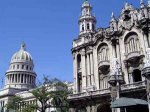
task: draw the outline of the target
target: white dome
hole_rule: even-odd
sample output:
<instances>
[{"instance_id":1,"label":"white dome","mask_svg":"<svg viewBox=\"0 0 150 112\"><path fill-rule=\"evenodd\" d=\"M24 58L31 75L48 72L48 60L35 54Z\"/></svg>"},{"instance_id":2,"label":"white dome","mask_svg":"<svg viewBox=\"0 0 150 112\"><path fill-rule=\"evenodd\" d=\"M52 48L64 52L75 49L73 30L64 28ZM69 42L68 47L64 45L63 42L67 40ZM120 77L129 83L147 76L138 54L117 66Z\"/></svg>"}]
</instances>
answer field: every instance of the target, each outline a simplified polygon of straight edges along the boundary
<instances>
[{"instance_id":1,"label":"white dome","mask_svg":"<svg viewBox=\"0 0 150 112\"><path fill-rule=\"evenodd\" d=\"M6 72L6 81L5 86L6 88L9 87L17 88L22 89L30 89L35 87L36 78L36 74L33 69L34 69L34 66L33 61L31 55L27 52L25 46L26 48L25 44L22 44L20 50L13 55L11 60L9 68Z\"/></svg>"},{"instance_id":2,"label":"white dome","mask_svg":"<svg viewBox=\"0 0 150 112\"><path fill-rule=\"evenodd\" d=\"M32 59L31 55L27 52L25 46L26 48L25 44L22 44L20 50L13 55L11 61L11 63L15 62L18 61L16 62L21 61L28 61L28 62L32 61Z\"/></svg>"}]
</instances>

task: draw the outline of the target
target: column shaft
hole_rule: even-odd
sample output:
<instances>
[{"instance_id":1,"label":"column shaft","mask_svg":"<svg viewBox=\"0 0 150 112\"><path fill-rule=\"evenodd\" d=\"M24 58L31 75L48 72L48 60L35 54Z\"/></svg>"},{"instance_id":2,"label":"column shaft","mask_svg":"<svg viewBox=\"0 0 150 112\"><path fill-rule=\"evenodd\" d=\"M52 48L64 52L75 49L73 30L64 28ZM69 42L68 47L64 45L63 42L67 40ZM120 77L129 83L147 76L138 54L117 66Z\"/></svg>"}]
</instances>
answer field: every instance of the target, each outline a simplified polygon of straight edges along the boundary
<instances>
[{"instance_id":1,"label":"column shaft","mask_svg":"<svg viewBox=\"0 0 150 112\"><path fill-rule=\"evenodd\" d=\"M86 67L85 60L85 51L83 51L81 56L81 60L82 66L81 64L82 68L82 82L83 92L86 88L87 81L86 78L86 70L85 65Z\"/></svg>"}]
</instances>

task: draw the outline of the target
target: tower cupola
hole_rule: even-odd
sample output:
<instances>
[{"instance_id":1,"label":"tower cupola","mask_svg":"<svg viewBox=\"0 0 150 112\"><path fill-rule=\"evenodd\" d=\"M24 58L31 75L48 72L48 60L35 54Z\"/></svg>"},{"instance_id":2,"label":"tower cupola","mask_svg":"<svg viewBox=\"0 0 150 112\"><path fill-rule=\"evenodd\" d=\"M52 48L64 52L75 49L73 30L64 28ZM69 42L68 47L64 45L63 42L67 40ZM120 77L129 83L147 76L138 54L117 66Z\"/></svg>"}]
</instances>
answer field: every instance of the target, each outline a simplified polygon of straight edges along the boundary
<instances>
[{"instance_id":1,"label":"tower cupola","mask_svg":"<svg viewBox=\"0 0 150 112\"><path fill-rule=\"evenodd\" d=\"M92 7L88 0L84 0L84 4L83 2L81 9L82 12L79 20L80 34L78 35L81 35L87 33L94 33L96 30L96 18L93 16L92 11Z\"/></svg>"}]
</instances>

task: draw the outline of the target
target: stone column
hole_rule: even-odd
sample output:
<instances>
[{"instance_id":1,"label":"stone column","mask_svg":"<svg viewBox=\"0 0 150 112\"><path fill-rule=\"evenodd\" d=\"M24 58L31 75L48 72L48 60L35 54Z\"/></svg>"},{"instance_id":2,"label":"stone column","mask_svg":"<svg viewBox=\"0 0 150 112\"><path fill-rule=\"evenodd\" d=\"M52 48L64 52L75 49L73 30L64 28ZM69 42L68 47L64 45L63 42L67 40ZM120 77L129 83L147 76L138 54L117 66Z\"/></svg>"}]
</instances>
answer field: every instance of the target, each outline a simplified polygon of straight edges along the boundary
<instances>
[{"instance_id":1,"label":"stone column","mask_svg":"<svg viewBox=\"0 0 150 112\"><path fill-rule=\"evenodd\" d=\"M85 57L85 50L83 48L81 55L81 65L82 69L81 67L82 73L82 87L83 91L86 90L87 81L86 76L86 65L85 60L86 62Z\"/></svg>"},{"instance_id":2,"label":"stone column","mask_svg":"<svg viewBox=\"0 0 150 112\"><path fill-rule=\"evenodd\" d=\"M90 75L90 65L89 60L90 62L89 58L89 54L87 54L87 75Z\"/></svg>"},{"instance_id":3,"label":"stone column","mask_svg":"<svg viewBox=\"0 0 150 112\"><path fill-rule=\"evenodd\" d=\"M77 75L78 77L77 72L77 55L75 54L73 54L73 64L74 78L74 92L77 93L78 91L78 81L77 83L78 78Z\"/></svg>"},{"instance_id":4,"label":"stone column","mask_svg":"<svg viewBox=\"0 0 150 112\"><path fill-rule=\"evenodd\" d=\"M91 79L92 83L91 81L93 87L93 85L95 85L94 73L93 68L94 70L93 65L94 67L93 57L93 53L91 53L90 56L91 68Z\"/></svg>"},{"instance_id":5,"label":"stone column","mask_svg":"<svg viewBox=\"0 0 150 112\"><path fill-rule=\"evenodd\" d=\"M90 62L89 58L89 54L87 54L87 85L90 86L90 63L88 62Z\"/></svg>"},{"instance_id":6,"label":"stone column","mask_svg":"<svg viewBox=\"0 0 150 112\"><path fill-rule=\"evenodd\" d=\"M22 80L24 84L24 78L25 80L24 75L25 74L22 74L23 80Z\"/></svg>"},{"instance_id":7,"label":"stone column","mask_svg":"<svg viewBox=\"0 0 150 112\"><path fill-rule=\"evenodd\" d=\"M148 28L148 43L150 49L150 28Z\"/></svg>"},{"instance_id":8,"label":"stone column","mask_svg":"<svg viewBox=\"0 0 150 112\"><path fill-rule=\"evenodd\" d=\"M99 82L99 78L100 80L98 70L98 64L97 51L97 47L94 47L93 50L93 59L94 67L94 71L95 83L97 90L100 89Z\"/></svg>"},{"instance_id":9,"label":"stone column","mask_svg":"<svg viewBox=\"0 0 150 112\"><path fill-rule=\"evenodd\" d=\"M26 84L28 84L28 75L26 73Z\"/></svg>"}]
</instances>

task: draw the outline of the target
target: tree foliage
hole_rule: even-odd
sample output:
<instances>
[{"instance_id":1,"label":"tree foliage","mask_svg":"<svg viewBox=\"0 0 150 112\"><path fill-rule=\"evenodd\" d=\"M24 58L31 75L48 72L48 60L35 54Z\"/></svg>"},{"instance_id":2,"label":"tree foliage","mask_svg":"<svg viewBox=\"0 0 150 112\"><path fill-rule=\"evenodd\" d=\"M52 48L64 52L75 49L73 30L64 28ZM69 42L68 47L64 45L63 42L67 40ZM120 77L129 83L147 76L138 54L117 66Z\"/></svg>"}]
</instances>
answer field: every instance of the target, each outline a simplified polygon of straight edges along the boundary
<instances>
[{"instance_id":1,"label":"tree foliage","mask_svg":"<svg viewBox=\"0 0 150 112\"><path fill-rule=\"evenodd\" d=\"M31 104L29 105L28 103L23 100L24 99L19 96L12 96L11 98L6 105L7 106L5 106L8 111L15 112L33 112L35 110L36 106L37 105Z\"/></svg>"},{"instance_id":2,"label":"tree foliage","mask_svg":"<svg viewBox=\"0 0 150 112\"><path fill-rule=\"evenodd\" d=\"M18 105L19 103L22 108L22 110L21 112L33 112L34 109L41 111L39 112L44 112L49 108L55 108L59 111L63 112L67 112L68 110L68 104L69 106L67 99L68 94L70 93L67 89L67 84L66 84L58 79L54 78L55 79L47 79L49 78L44 76L44 80L43 83L41 83L39 87L36 88L31 91L30 91L33 95L37 101L37 104L28 105L21 97L17 96L12 97L10 101L6 106L7 106L7 109L11 110L15 110L15 112L20 112L19 108L18 109Z\"/></svg>"}]
</instances>

